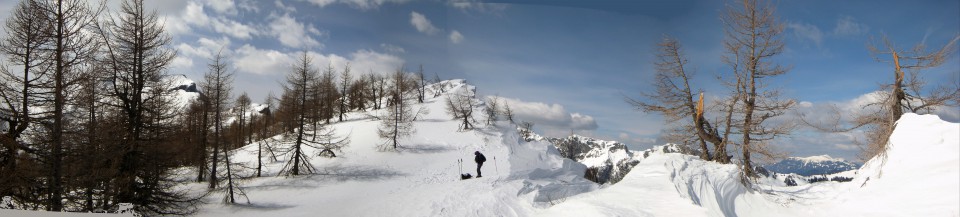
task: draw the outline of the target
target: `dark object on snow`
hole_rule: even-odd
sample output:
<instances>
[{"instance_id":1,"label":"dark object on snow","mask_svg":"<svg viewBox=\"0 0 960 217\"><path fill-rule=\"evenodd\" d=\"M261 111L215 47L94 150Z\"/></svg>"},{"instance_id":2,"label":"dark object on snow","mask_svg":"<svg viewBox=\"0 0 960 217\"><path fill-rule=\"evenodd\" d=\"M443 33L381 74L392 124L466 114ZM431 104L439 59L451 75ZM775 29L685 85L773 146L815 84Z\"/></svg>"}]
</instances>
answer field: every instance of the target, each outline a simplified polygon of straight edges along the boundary
<instances>
[{"instance_id":1,"label":"dark object on snow","mask_svg":"<svg viewBox=\"0 0 960 217\"><path fill-rule=\"evenodd\" d=\"M840 182L848 182L853 180L853 178L852 177L848 177L836 176L831 178L831 181Z\"/></svg>"},{"instance_id":2,"label":"dark object on snow","mask_svg":"<svg viewBox=\"0 0 960 217\"><path fill-rule=\"evenodd\" d=\"M330 149L323 149L318 155L318 156L330 158L337 157L335 153Z\"/></svg>"},{"instance_id":3,"label":"dark object on snow","mask_svg":"<svg viewBox=\"0 0 960 217\"><path fill-rule=\"evenodd\" d=\"M472 177L472 175L468 173L464 173L466 174L461 174L461 180L471 179Z\"/></svg>"},{"instance_id":4,"label":"dark object on snow","mask_svg":"<svg viewBox=\"0 0 960 217\"><path fill-rule=\"evenodd\" d=\"M784 183L788 186L797 186L797 184L793 177L794 176L787 176L784 181Z\"/></svg>"},{"instance_id":5,"label":"dark object on snow","mask_svg":"<svg viewBox=\"0 0 960 217\"><path fill-rule=\"evenodd\" d=\"M477 178L478 178L482 177L481 168L483 164L486 160L485 156L478 151L477 151L473 154L477 155L475 157L475 161L477 164L477 174L478 172Z\"/></svg>"}]
</instances>

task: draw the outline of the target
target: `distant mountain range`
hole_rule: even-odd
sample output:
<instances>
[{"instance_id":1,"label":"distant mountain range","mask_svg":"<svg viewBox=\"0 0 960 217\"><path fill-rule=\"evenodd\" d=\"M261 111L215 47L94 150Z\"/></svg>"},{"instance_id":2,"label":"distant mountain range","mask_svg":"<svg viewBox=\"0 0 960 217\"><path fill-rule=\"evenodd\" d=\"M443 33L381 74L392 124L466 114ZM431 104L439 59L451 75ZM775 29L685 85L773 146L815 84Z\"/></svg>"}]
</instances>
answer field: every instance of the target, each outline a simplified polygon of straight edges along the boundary
<instances>
[{"instance_id":1,"label":"distant mountain range","mask_svg":"<svg viewBox=\"0 0 960 217\"><path fill-rule=\"evenodd\" d=\"M819 175L824 174L831 174L846 171L858 169L861 164L850 162L840 158L833 158L827 155L819 155L821 156L799 157L791 157L770 165L765 166L766 169L772 172L784 174L792 173L803 176Z\"/></svg>"}]
</instances>

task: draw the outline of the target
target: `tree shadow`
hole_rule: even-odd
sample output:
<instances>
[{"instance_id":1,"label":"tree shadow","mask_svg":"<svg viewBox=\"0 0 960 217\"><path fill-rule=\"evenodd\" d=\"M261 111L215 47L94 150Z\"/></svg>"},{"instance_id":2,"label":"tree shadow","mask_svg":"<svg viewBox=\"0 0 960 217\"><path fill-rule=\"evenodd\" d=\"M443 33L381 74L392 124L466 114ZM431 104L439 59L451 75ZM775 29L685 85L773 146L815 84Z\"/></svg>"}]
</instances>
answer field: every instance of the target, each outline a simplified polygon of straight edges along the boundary
<instances>
[{"instance_id":1,"label":"tree shadow","mask_svg":"<svg viewBox=\"0 0 960 217\"><path fill-rule=\"evenodd\" d=\"M248 189L264 190L266 191L278 189L311 189L346 181L374 181L388 179L407 175L391 169L380 168L367 166L351 166L333 165L335 166L317 167L313 174L309 174L294 176L289 176L260 183L256 185L249 185L244 187Z\"/></svg>"},{"instance_id":2,"label":"tree shadow","mask_svg":"<svg viewBox=\"0 0 960 217\"><path fill-rule=\"evenodd\" d=\"M231 204L230 206L233 212L240 211L248 210L269 211L275 211L294 207L296 206L291 205L272 203L239 203L235 204Z\"/></svg>"},{"instance_id":3,"label":"tree shadow","mask_svg":"<svg viewBox=\"0 0 960 217\"><path fill-rule=\"evenodd\" d=\"M418 154L430 154L454 151L455 149L451 147L447 146L433 145L416 145L412 146L408 146L400 147L397 149L402 152Z\"/></svg>"},{"instance_id":4,"label":"tree shadow","mask_svg":"<svg viewBox=\"0 0 960 217\"><path fill-rule=\"evenodd\" d=\"M337 165L327 167L319 168L317 173L310 175L313 178L319 178L319 180L340 182L347 181L374 181L388 179L407 175L391 169L380 168L368 166L347 166Z\"/></svg>"}]
</instances>

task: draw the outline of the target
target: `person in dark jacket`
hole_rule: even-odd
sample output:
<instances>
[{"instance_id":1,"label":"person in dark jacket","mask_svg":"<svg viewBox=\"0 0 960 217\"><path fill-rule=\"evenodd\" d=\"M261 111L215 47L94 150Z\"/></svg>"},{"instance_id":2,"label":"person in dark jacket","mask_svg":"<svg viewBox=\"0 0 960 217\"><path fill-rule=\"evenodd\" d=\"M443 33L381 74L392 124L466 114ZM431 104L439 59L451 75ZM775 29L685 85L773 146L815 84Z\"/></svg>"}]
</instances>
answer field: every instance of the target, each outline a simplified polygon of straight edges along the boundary
<instances>
[{"instance_id":1,"label":"person in dark jacket","mask_svg":"<svg viewBox=\"0 0 960 217\"><path fill-rule=\"evenodd\" d=\"M473 154L475 154L475 161L477 164L477 178L478 178L482 177L481 172L481 168L483 164L486 160L485 156L478 151L477 151Z\"/></svg>"}]
</instances>

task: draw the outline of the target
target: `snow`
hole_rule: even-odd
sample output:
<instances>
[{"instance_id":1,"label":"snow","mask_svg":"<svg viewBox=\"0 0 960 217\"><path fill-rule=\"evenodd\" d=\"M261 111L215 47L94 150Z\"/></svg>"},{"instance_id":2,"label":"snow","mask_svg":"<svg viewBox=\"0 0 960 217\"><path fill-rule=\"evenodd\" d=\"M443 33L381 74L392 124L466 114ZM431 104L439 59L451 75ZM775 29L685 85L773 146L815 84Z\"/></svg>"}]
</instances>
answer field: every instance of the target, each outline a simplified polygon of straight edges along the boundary
<instances>
[{"instance_id":1,"label":"snow","mask_svg":"<svg viewBox=\"0 0 960 217\"><path fill-rule=\"evenodd\" d=\"M940 216L960 216L960 155L960 124L942 121L935 115L904 114L891 137L887 154L868 161L860 170L838 174L855 178L850 182L821 182L810 184L802 183L798 186L786 186L779 180L772 178L760 178L752 189L739 184L736 165L723 165L700 160L694 156L657 152L658 147L619 183L606 189L579 195L547 210L548 214L571 215L702 216ZM648 200L675 201L660 205L677 207L665 210L641 204L652 203ZM666 184L674 186L667 191L656 192ZM677 214L675 209L698 212ZM687 208L682 202L696 205ZM670 175L659 175L664 169ZM648 190L646 194L637 194L642 190Z\"/></svg>"},{"instance_id":2,"label":"snow","mask_svg":"<svg viewBox=\"0 0 960 217\"><path fill-rule=\"evenodd\" d=\"M222 193L216 192L205 199L208 203L201 208L198 216L312 216L316 215L335 216L526 216L560 198L595 190L600 186L582 178L586 166L561 157L555 147L545 142L523 142L515 128L505 123L464 132L457 132L459 121L451 118L444 110L444 94L437 98L429 94L426 102L417 106L426 107L430 112L415 122L416 134L402 140L400 152L378 152L376 146L382 143L375 131L379 123L364 112L351 113L344 121L331 124L339 135L350 135L350 144L335 158L314 157L311 161L317 170L317 174L292 177L275 176L288 156L278 156L279 161L267 163L265 177L246 180L242 182L251 204L225 205L219 202ZM472 161L474 151L481 151L489 160L482 167L483 177L460 181L461 166L457 161L462 160L462 172L475 175L476 164ZM256 164L256 142L236 151L232 158L249 166ZM474 90L462 80L450 80L431 86L429 93L440 85L446 86L446 93ZM199 192L205 189L201 182L183 186ZM316 156L316 150L309 149L306 153ZM479 104L475 109L484 109Z\"/></svg>"},{"instance_id":3,"label":"snow","mask_svg":"<svg viewBox=\"0 0 960 217\"><path fill-rule=\"evenodd\" d=\"M185 107L195 100L201 95L197 92L189 92L183 89L178 89L183 86L188 87L192 85L197 85L194 81L188 78L184 75L180 74L181 75L170 75L165 78L164 83L168 86L168 90L174 90L172 103L178 107L181 108Z\"/></svg>"},{"instance_id":4,"label":"snow","mask_svg":"<svg viewBox=\"0 0 960 217\"><path fill-rule=\"evenodd\" d=\"M693 203L689 200L679 197L674 187L669 181L671 171L663 166L670 158L681 154L666 154L664 155L655 155L643 160L618 183L607 188L573 197L538 214L538 216L707 216L708 210Z\"/></svg>"},{"instance_id":5,"label":"snow","mask_svg":"<svg viewBox=\"0 0 960 217\"><path fill-rule=\"evenodd\" d=\"M844 159L840 158L833 158L828 155L817 155L819 156L799 157L791 157L793 158L801 161L805 163L805 164L816 163L824 162L839 161L844 161Z\"/></svg>"},{"instance_id":6,"label":"snow","mask_svg":"<svg viewBox=\"0 0 960 217\"><path fill-rule=\"evenodd\" d=\"M136 216L131 213L116 214L110 213L81 213L59 212L35 211L22 210L18 210L0 209L0 216L33 217L115 217Z\"/></svg>"},{"instance_id":7,"label":"snow","mask_svg":"<svg viewBox=\"0 0 960 217\"><path fill-rule=\"evenodd\" d=\"M430 111L414 123L415 134L402 140L400 151L378 151L377 146L384 143L377 135L378 122L371 115L382 111L366 111L349 113L345 120L330 125L340 135L350 137L349 145L343 148L336 158L313 157L310 162L316 169L315 175L277 176L289 156L266 153L264 177L239 180L249 200L233 206L221 203L223 191L214 191L206 196L197 216L959 216L960 210L960 124L942 121L935 115L904 114L891 137L886 155L869 160L860 169L831 175L853 177L851 182L826 182L808 183L798 179L799 186L786 186L780 178L762 177L751 188L740 184L737 166L700 160L697 156L682 154L682 147L674 144L659 146L631 155L627 152L597 153L597 161L628 157L641 161L618 184L600 186L583 178L587 165L561 157L557 148L542 139L526 142L516 127L502 121L490 127L479 123L477 129L463 132L457 130L460 122L451 118L444 110L445 93L436 98L431 93L443 87L447 93L476 90L462 80L450 80L429 86L425 103L416 105ZM253 168L256 164L257 141L232 152L232 160ZM0 216L117 216L109 214L53 213L32 211L0 210ZM459 180L460 173L475 173L474 150L487 156L482 178ZM188 183L177 186L199 194L207 192L205 183ZM182 180L192 180L192 168L182 168ZM827 156L807 158L810 162L834 159ZM306 153L315 157L319 151L308 147ZM477 103L475 114L482 114L483 104ZM247 168L242 175L249 177L255 172Z\"/></svg>"}]
</instances>

